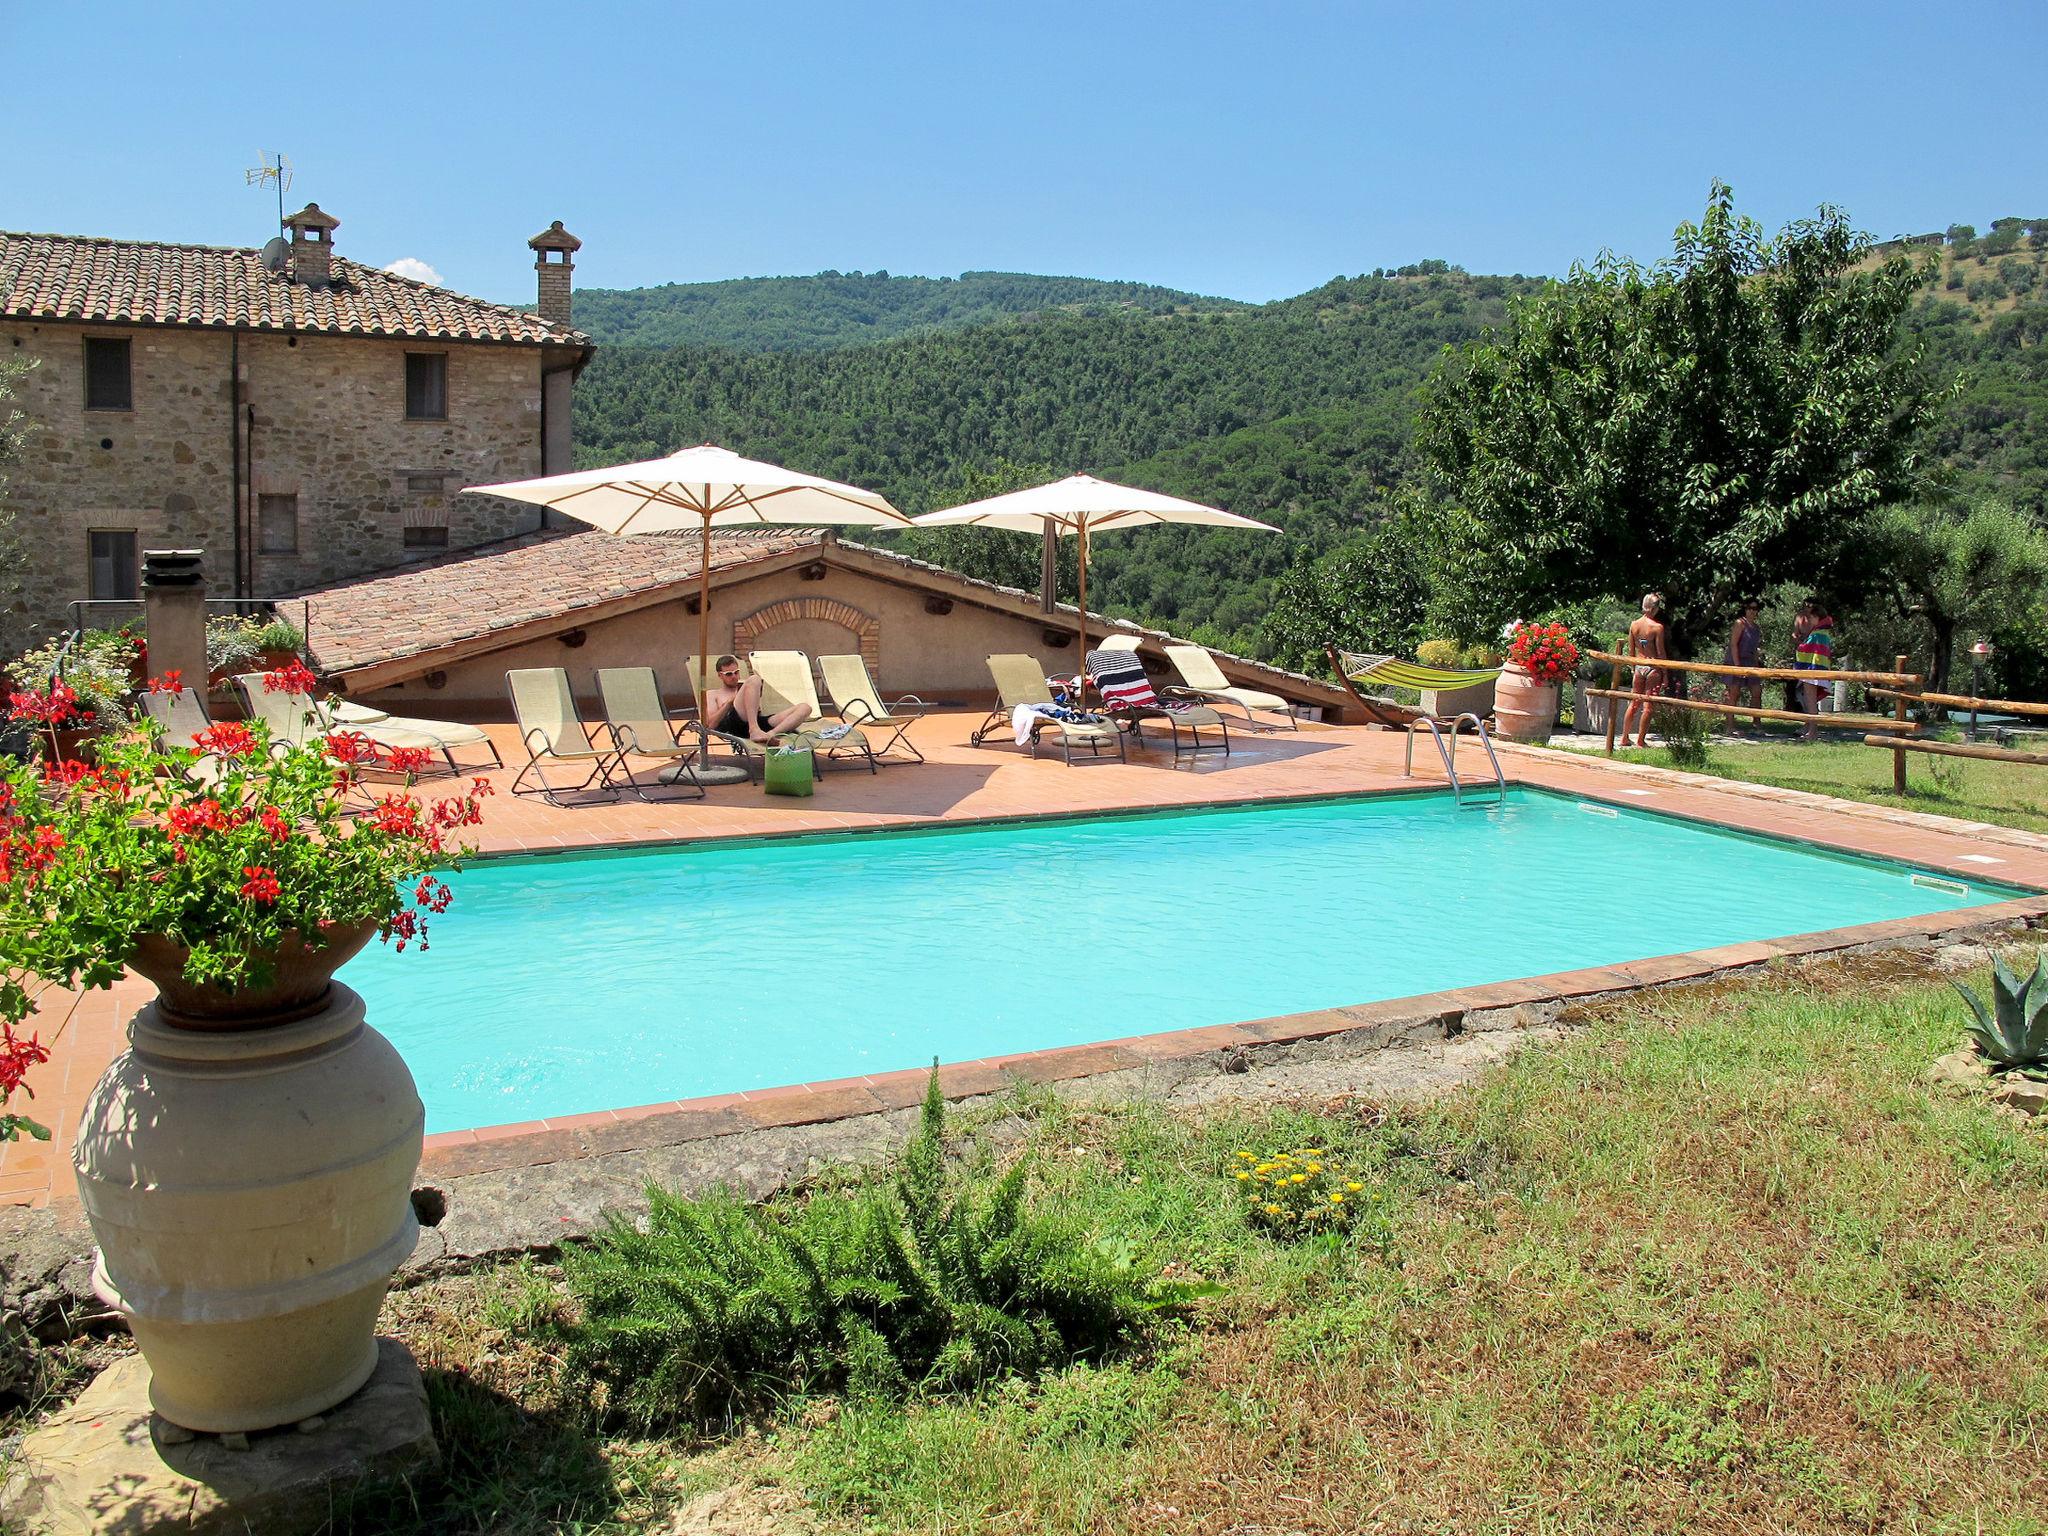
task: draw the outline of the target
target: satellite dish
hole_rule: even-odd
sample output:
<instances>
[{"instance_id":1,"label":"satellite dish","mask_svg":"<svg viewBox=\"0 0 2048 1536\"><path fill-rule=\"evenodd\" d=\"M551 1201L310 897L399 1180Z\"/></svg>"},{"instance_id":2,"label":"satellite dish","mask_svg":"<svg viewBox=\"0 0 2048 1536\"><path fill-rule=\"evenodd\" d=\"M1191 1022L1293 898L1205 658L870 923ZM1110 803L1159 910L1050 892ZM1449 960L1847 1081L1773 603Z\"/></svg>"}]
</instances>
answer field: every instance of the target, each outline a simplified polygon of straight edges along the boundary
<instances>
[{"instance_id":1,"label":"satellite dish","mask_svg":"<svg viewBox=\"0 0 2048 1536\"><path fill-rule=\"evenodd\" d=\"M284 272L288 264L289 250L287 242L281 237L272 237L262 249L260 259L265 269L274 272Z\"/></svg>"}]
</instances>

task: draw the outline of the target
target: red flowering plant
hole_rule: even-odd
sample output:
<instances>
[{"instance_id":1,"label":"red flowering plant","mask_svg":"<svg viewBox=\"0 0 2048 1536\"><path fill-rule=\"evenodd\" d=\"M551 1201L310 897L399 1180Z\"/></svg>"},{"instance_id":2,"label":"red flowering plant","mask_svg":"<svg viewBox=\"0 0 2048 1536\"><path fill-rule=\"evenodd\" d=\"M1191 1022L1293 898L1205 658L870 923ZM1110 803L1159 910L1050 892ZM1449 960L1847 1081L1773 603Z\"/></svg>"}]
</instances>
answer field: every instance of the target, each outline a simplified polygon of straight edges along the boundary
<instances>
[{"instance_id":1,"label":"red flowering plant","mask_svg":"<svg viewBox=\"0 0 2048 1536\"><path fill-rule=\"evenodd\" d=\"M148 720L102 742L94 765L62 760L0 768L0 1087L8 1087L13 1030L33 1009L32 985L111 986L144 939L159 938L185 953L184 979L230 991L266 984L274 955L292 947L310 949L375 928L399 948L426 943L427 918L448 906L448 888L432 872L458 865L491 785L480 778L451 794L421 799L411 792L421 764L412 757L396 762L360 734L340 732L299 745L274 742L261 722L217 723L190 746L174 745ZM295 664L265 676L265 689L305 697L315 685L311 672ZM362 782L367 771L398 776L375 789Z\"/></svg>"},{"instance_id":2,"label":"red flowering plant","mask_svg":"<svg viewBox=\"0 0 2048 1536\"><path fill-rule=\"evenodd\" d=\"M1563 623L1537 623L1521 622L1513 626L1506 649L1509 662L1525 671L1539 684L1556 684L1571 676L1579 662L1579 649L1571 637L1569 627Z\"/></svg>"}]
</instances>

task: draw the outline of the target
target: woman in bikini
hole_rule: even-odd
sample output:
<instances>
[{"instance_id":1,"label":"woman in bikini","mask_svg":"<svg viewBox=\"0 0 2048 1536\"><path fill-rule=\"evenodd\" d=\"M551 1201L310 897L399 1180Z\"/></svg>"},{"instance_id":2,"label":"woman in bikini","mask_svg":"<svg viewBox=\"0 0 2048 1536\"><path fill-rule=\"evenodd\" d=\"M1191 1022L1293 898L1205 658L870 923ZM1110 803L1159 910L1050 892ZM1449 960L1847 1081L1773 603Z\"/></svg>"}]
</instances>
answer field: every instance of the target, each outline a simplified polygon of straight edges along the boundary
<instances>
[{"instance_id":1,"label":"woman in bikini","mask_svg":"<svg viewBox=\"0 0 2048 1536\"><path fill-rule=\"evenodd\" d=\"M1642 600L1640 617L1632 622L1627 638L1627 654L1638 659L1632 674L1632 696L1624 715L1620 734L1625 744L1634 719L1637 748L1647 747L1647 729L1655 698L1663 688L1663 671L1653 663L1667 659L1665 627L1657 617L1662 605L1659 594L1649 593Z\"/></svg>"}]
</instances>

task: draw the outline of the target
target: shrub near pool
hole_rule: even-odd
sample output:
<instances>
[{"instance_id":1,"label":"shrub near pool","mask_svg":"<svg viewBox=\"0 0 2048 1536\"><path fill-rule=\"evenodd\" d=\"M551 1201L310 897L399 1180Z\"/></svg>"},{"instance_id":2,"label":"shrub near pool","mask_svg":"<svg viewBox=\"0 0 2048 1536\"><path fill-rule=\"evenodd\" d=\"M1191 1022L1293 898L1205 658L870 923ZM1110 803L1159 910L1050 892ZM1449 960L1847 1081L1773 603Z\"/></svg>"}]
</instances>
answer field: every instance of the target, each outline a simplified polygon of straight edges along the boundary
<instances>
[{"instance_id":1,"label":"shrub near pool","mask_svg":"<svg viewBox=\"0 0 2048 1536\"><path fill-rule=\"evenodd\" d=\"M1140 1332L1153 1315L1194 1297L1199 1288L1159 1280L1131 1246L1100 1242L1029 1202L1030 1162L1022 1159L981 1192L965 1176L949 1176L943 1144L945 1109L935 1073L894 1183L863 1183L768 1206L749 1205L726 1193L695 1200L652 1189L645 1230L618 1218L590 1245L565 1254L564 1268L582 1316L570 1333L570 1364L604 1386L609 1408L637 1427L713 1422L796 1393L842 1389L856 1397L897 1397L909 1389L958 1390L1004 1375L1101 1357Z\"/></svg>"}]
</instances>

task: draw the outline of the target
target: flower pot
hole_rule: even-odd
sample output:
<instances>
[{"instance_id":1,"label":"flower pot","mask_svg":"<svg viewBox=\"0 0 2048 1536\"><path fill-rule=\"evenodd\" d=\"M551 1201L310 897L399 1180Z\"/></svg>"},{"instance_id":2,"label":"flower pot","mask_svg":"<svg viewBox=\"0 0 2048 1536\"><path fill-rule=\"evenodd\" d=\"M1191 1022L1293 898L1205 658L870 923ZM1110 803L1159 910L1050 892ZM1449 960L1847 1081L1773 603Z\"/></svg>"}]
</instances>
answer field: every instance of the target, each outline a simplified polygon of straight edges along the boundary
<instances>
[{"instance_id":1,"label":"flower pot","mask_svg":"<svg viewBox=\"0 0 2048 1536\"><path fill-rule=\"evenodd\" d=\"M1560 689L1557 683L1539 683L1523 668L1510 663L1503 669L1497 682L1495 702L1495 735L1516 742L1540 742L1546 740L1555 727L1560 703Z\"/></svg>"},{"instance_id":2,"label":"flower pot","mask_svg":"<svg viewBox=\"0 0 2048 1536\"><path fill-rule=\"evenodd\" d=\"M59 728L54 733L54 760L52 734L48 728L34 727L32 733L38 757L45 761L73 760L91 762L96 758L96 745L100 732L96 725L82 728Z\"/></svg>"},{"instance_id":3,"label":"flower pot","mask_svg":"<svg viewBox=\"0 0 2048 1536\"><path fill-rule=\"evenodd\" d=\"M409 1197L423 1142L423 1109L408 1071L392 1044L366 1025L360 995L334 983L323 1006L288 1023L211 1033L180 1027L158 1002L143 1007L130 1024L131 1048L111 1064L87 1099L74 1156L80 1197L97 1239L94 1289L126 1318L152 1373L151 1404L168 1422L201 1432L247 1432L296 1422L330 1410L366 1382L376 1362L374 1323L390 1278L416 1245L418 1226Z\"/></svg>"},{"instance_id":4,"label":"flower pot","mask_svg":"<svg viewBox=\"0 0 2048 1536\"><path fill-rule=\"evenodd\" d=\"M1604 734L1609 713L1614 701L1606 698L1589 697L1588 688L1606 686L1605 682L1577 679L1573 686L1574 708L1574 731L1583 734Z\"/></svg>"},{"instance_id":5,"label":"flower pot","mask_svg":"<svg viewBox=\"0 0 2048 1536\"><path fill-rule=\"evenodd\" d=\"M212 983L187 981L183 972L191 950L162 934L143 935L127 958L127 967L156 984L163 1009L176 1026L201 1032L270 1027L324 1006L336 971L365 946L378 927L373 919L350 927L333 929L321 944L309 947L295 934L273 950L256 957L269 979L230 991Z\"/></svg>"}]
</instances>

